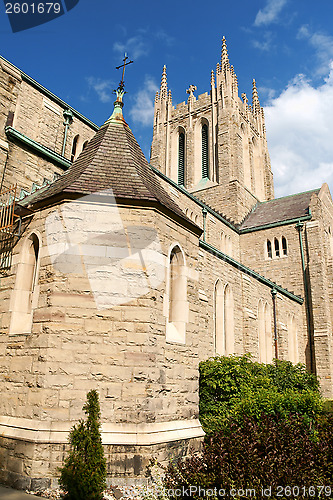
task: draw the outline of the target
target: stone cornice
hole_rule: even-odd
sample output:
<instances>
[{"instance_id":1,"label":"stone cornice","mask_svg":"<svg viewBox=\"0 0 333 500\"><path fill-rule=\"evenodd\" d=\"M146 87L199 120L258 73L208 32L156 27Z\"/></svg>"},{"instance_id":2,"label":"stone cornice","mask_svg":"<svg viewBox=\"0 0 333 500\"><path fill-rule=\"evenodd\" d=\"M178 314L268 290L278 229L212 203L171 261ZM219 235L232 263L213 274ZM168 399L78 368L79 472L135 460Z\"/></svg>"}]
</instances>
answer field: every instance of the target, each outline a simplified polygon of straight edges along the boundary
<instances>
[{"instance_id":1,"label":"stone cornice","mask_svg":"<svg viewBox=\"0 0 333 500\"><path fill-rule=\"evenodd\" d=\"M130 423L103 423L101 432L103 445L134 445L143 446L194 438L202 438L205 434L198 419L192 420L181 420L162 422L134 424ZM70 430L75 422L66 421L60 422L55 422L35 420L24 418L19 418L8 416L0 416L0 432L1 436L6 438L31 442L52 444L59 443L67 443Z\"/></svg>"}]
</instances>

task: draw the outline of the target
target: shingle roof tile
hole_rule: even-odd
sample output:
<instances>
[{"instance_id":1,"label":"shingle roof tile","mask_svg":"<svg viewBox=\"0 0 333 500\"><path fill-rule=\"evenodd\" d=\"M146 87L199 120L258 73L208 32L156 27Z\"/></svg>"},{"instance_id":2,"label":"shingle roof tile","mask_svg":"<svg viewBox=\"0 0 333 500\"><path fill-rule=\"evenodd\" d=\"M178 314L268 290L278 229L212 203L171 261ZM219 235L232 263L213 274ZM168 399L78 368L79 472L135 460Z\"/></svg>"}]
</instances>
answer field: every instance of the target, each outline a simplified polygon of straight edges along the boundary
<instances>
[{"instance_id":1,"label":"shingle roof tile","mask_svg":"<svg viewBox=\"0 0 333 500\"><path fill-rule=\"evenodd\" d=\"M85 195L94 194L111 188L115 197L136 200L158 202L184 219L192 223L182 211L177 204L163 188L154 172L149 165L129 126L124 121L117 123L108 121L101 127L66 173L50 185L30 195L19 203L24 206L32 205L62 193L71 193Z\"/></svg>"},{"instance_id":2,"label":"shingle roof tile","mask_svg":"<svg viewBox=\"0 0 333 500\"><path fill-rule=\"evenodd\" d=\"M309 214L309 209L311 198L314 193L318 194L320 189L314 190L285 197L271 200L266 202L259 203L249 215L245 219L239 227L240 230L250 229L258 227L303 217Z\"/></svg>"}]
</instances>

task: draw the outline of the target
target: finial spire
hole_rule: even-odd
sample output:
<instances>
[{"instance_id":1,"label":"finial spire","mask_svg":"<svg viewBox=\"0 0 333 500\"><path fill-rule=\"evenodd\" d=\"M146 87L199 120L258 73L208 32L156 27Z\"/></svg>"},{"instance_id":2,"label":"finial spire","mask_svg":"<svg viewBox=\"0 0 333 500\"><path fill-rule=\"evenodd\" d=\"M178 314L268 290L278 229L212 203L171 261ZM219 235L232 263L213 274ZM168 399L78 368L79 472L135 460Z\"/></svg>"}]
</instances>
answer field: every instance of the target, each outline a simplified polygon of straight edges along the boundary
<instances>
[{"instance_id":1,"label":"finial spire","mask_svg":"<svg viewBox=\"0 0 333 500\"><path fill-rule=\"evenodd\" d=\"M215 83L214 72L215 71L211 70L211 80L210 84L211 82L211 87L215 87Z\"/></svg>"},{"instance_id":2,"label":"finial spire","mask_svg":"<svg viewBox=\"0 0 333 500\"><path fill-rule=\"evenodd\" d=\"M167 80L166 65L164 65L163 68L162 76L161 80L160 93L161 98L166 98L167 96Z\"/></svg>"},{"instance_id":3,"label":"finial spire","mask_svg":"<svg viewBox=\"0 0 333 500\"><path fill-rule=\"evenodd\" d=\"M119 86L117 90L115 90L116 95L117 97L115 102L114 100L114 109L112 114L108 120L107 119L106 124L111 123L126 123L123 116L122 109L124 105L122 99L125 93L125 90Z\"/></svg>"},{"instance_id":4,"label":"finial spire","mask_svg":"<svg viewBox=\"0 0 333 500\"><path fill-rule=\"evenodd\" d=\"M253 110L255 114L259 113L260 111L261 106L260 105L256 83L255 79L253 79L253 83L252 98L252 104Z\"/></svg>"},{"instance_id":5,"label":"finial spire","mask_svg":"<svg viewBox=\"0 0 333 500\"><path fill-rule=\"evenodd\" d=\"M225 67L229 67L229 60L227 48L226 40L224 36L223 37L222 42L221 61L221 67L222 69Z\"/></svg>"},{"instance_id":6,"label":"finial spire","mask_svg":"<svg viewBox=\"0 0 333 500\"><path fill-rule=\"evenodd\" d=\"M128 61L128 57L125 52L123 60L123 64L116 67L117 69L123 68L122 74L122 78L117 89L113 92L116 94L116 101L114 101L114 107L113 112L111 116L105 123L107 124L112 122L115 123L126 123L123 116L122 111L124 104L122 100L125 93L125 84L124 80L125 72L125 67L134 61Z\"/></svg>"}]
</instances>

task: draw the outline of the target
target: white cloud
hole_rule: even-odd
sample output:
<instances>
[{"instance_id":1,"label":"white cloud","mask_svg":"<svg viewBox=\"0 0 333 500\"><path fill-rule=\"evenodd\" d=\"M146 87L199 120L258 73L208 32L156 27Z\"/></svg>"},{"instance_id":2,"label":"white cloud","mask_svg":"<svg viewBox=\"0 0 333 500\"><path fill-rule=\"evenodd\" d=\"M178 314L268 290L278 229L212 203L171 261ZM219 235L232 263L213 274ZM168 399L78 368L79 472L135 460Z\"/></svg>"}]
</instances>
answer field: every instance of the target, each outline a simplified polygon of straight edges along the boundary
<instances>
[{"instance_id":1,"label":"white cloud","mask_svg":"<svg viewBox=\"0 0 333 500\"><path fill-rule=\"evenodd\" d=\"M151 126L153 120L154 112L154 100L155 94L158 89L158 86L151 76L146 76L143 88L139 90L134 98L135 103L132 107L129 113L134 122L140 123L144 126Z\"/></svg>"},{"instance_id":2,"label":"white cloud","mask_svg":"<svg viewBox=\"0 0 333 500\"><path fill-rule=\"evenodd\" d=\"M104 103L110 102L114 97L113 94L114 84L112 81L108 80L103 80L103 79L90 76L90 77L85 78L88 83L89 87L93 89L97 94L100 101Z\"/></svg>"},{"instance_id":3,"label":"white cloud","mask_svg":"<svg viewBox=\"0 0 333 500\"><path fill-rule=\"evenodd\" d=\"M163 30L161 29L155 33L155 35L156 39L162 41L165 45L170 47L170 46L174 45L175 41L175 38L171 36L166 32Z\"/></svg>"},{"instance_id":4,"label":"white cloud","mask_svg":"<svg viewBox=\"0 0 333 500\"><path fill-rule=\"evenodd\" d=\"M278 97L272 100L265 110L268 142L277 197L288 194L320 187L322 183L326 182L333 187L333 149L331 116L333 116L333 63L331 62L329 75L320 86L315 87L302 75L298 75Z\"/></svg>"},{"instance_id":5,"label":"white cloud","mask_svg":"<svg viewBox=\"0 0 333 500\"><path fill-rule=\"evenodd\" d=\"M306 39L309 43L315 50L319 63L316 73L320 75L323 75L327 73L329 63L333 58L333 37L320 32L311 32L307 25L303 25L299 30L297 36L298 39Z\"/></svg>"},{"instance_id":6,"label":"white cloud","mask_svg":"<svg viewBox=\"0 0 333 500\"><path fill-rule=\"evenodd\" d=\"M265 32L262 40L253 40L252 43L254 47L264 52L269 52L272 48L273 37L272 32L268 31L266 32Z\"/></svg>"},{"instance_id":7,"label":"white cloud","mask_svg":"<svg viewBox=\"0 0 333 500\"><path fill-rule=\"evenodd\" d=\"M255 26L269 25L270 24L277 21L278 16L284 6L287 2L287 0L268 0L266 6L262 9L259 10L256 16L254 23Z\"/></svg>"},{"instance_id":8,"label":"white cloud","mask_svg":"<svg viewBox=\"0 0 333 500\"><path fill-rule=\"evenodd\" d=\"M148 54L149 48L142 35L140 34L130 38L124 42L115 42L113 45L113 50L119 53L122 57L126 51L131 59L137 59L142 56Z\"/></svg>"}]
</instances>

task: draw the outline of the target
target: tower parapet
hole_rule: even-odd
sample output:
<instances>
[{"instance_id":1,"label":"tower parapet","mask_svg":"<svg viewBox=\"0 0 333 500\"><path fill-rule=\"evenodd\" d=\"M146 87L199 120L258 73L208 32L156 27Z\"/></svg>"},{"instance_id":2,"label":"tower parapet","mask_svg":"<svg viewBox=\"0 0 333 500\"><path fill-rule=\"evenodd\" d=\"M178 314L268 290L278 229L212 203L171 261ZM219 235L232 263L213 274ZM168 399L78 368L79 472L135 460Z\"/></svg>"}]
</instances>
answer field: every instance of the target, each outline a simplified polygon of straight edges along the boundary
<instances>
[{"instance_id":1,"label":"tower parapet","mask_svg":"<svg viewBox=\"0 0 333 500\"><path fill-rule=\"evenodd\" d=\"M209 203L217 210L237 222L241 221L258 201L268 200L274 197L273 181L267 145L263 108L261 107L255 80L252 85L252 100L250 105L246 93L239 97L238 82L234 67L230 64L226 41L223 36L220 61L216 66L216 71L210 71L210 91L195 97L196 86L191 84L187 91L189 95L187 101L173 106L170 91L167 86L166 66L163 67L160 90L156 95L155 103L153 139L151 151L151 164L176 182L180 179L184 182L184 187ZM179 168L183 170L179 176Z\"/></svg>"}]
</instances>

